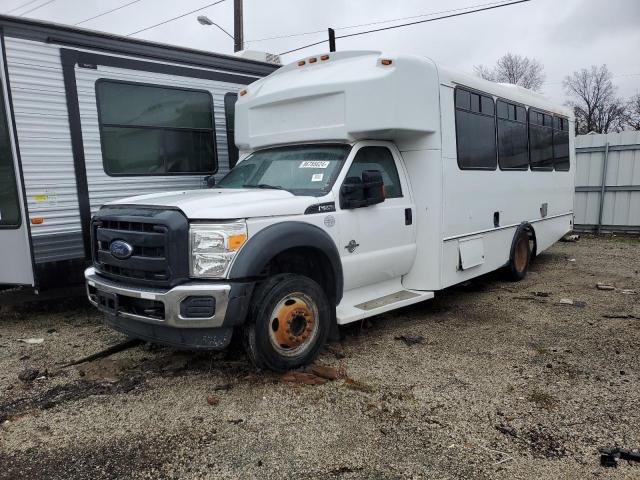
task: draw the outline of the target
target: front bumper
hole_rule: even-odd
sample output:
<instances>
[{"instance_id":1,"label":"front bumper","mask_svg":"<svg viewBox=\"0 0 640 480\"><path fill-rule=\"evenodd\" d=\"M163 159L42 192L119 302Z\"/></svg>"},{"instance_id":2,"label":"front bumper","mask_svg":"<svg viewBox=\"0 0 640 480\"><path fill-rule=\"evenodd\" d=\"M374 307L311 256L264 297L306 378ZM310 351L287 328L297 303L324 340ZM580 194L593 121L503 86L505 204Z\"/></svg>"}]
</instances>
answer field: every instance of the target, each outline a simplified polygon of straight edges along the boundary
<instances>
[{"instance_id":1,"label":"front bumper","mask_svg":"<svg viewBox=\"0 0 640 480\"><path fill-rule=\"evenodd\" d=\"M253 283L230 282L226 283L206 282L190 282L169 289L151 288L124 285L107 279L97 274L93 266L85 271L87 293L90 303L106 314L107 322L114 328L133 337L178 347L216 349L223 348L230 342L232 327L244 323L253 289ZM191 297L212 297L214 301L213 315L203 317L185 316L181 310L181 304Z\"/></svg>"}]
</instances>

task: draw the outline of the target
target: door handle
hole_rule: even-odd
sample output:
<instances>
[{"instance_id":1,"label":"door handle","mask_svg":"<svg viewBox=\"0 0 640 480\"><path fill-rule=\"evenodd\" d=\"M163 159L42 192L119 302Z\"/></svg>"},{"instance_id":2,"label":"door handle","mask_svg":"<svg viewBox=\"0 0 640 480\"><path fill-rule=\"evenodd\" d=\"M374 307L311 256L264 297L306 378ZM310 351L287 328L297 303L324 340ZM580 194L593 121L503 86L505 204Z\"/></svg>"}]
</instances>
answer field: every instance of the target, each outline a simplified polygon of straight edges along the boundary
<instances>
[{"instance_id":1,"label":"door handle","mask_svg":"<svg viewBox=\"0 0 640 480\"><path fill-rule=\"evenodd\" d=\"M410 208L406 208L405 211L405 225L411 225L412 223L412 209Z\"/></svg>"}]
</instances>

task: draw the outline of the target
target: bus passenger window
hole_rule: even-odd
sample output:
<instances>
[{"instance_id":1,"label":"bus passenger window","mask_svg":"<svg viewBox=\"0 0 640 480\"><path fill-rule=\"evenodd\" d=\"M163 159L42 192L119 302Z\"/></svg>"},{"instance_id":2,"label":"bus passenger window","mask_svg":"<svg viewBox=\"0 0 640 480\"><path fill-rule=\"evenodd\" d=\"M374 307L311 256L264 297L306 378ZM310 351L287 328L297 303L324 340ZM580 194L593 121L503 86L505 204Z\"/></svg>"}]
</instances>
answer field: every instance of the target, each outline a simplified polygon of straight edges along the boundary
<instances>
[{"instance_id":1,"label":"bus passenger window","mask_svg":"<svg viewBox=\"0 0 640 480\"><path fill-rule=\"evenodd\" d=\"M570 167L569 146L569 126L567 118L559 117L554 117L553 144L553 148L554 166L556 171L569 171Z\"/></svg>"},{"instance_id":2,"label":"bus passenger window","mask_svg":"<svg viewBox=\"0 0 640 480\"><path fill-rule=\"evenodd\" d=\"M528 142L526 119L526 111L524 107L498 100L497 105L498 158L499 166L501 170L528 170L529 165Z\"/></svg>"},{"instance_id":3,"label":"bus passenger window","mask_svg":"<svg viewBox=\"0 0 640 480\"><path fill-rule=\"evenodd\" d=\"M529 127L530 149L530 162L531 170L542 171L552 171L554 166L553 153L553 132L551 116L533 109L529 109Z\"/></svg>"},{"instance_id":4,"label":"bus passenger window","mask_svg":"<svg viewBox=\"0 0 640 480\"><path fill-rule=\"evenodd\" d=\"M497 162L495 131L495 119L494 102L492 97L471 92L458 88L455 92L455 110L457 153L458 167L462 169L495 170Z\"/></svg>"}]
</instances>

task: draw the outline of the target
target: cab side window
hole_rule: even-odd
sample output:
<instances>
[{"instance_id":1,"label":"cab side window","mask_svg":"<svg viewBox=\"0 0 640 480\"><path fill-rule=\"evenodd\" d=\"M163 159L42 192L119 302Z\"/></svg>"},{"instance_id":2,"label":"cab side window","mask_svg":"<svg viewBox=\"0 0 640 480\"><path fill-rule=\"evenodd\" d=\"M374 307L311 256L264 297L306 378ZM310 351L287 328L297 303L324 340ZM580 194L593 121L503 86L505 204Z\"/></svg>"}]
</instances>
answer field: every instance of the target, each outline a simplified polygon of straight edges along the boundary
<instances>
[{"instance_id":1,"label":"cab side window","mask_svg":"<svg viewBox=\"0 0 640 480\"><path fill-rule=\"evenodd\" d=\"M348 179L354 177L360 179L364 170L378 170L381 172L384 184L385 198L397 198L402 197L401 185L399 176L393 156L389 149L385 147L372 146L362 148L358 151L348 172L346 178Z\"/></svg>"}]
</instances>

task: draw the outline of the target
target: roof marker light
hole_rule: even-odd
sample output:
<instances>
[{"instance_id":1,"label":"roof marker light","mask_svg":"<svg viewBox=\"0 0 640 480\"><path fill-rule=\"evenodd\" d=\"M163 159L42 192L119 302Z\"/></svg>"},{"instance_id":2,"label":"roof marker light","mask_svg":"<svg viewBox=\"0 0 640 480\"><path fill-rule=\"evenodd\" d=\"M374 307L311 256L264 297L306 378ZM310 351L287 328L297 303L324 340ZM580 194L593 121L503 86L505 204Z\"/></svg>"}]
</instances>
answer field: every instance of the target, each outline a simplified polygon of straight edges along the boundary
<instances>
[{"instance_id":1,"label":"roof marker light","mask_svg":"<svg viewBox=\"0 0 640 480\"><path fill-rule=\"evenodd\" d=\"M310 65L311 63L315 63L317 62L317 58L315 57L311 57L310 59L309 57L309 61Z\"/></svg>"},{"instance_id":2,"label":"roof marker light","mask_svg":"<svg viewBox=\"0 0 640 480\"><path fill-rule=\"evenodd\" d=\"M301 60L297 62L297 65L300 66L304 66L306 64L305 60Z\"/></svg>"},{"instance_id":3,"label":"roof marker light","mask_svg":"<svg viewBox=\"0 0 640 480\"><path fill-rule=\"evenodd\" d=\"M325 54L320 57L320 60L323 61L329 60L330 56Z\"/></svg>"},{"instance_id":4,"label":"roof marker light","mask_svg":"<svg viewBox=\"0 0 640 480\"><path fill-rule=\"evenodd\" d=\"M382 59L381 62L381 64L387 66L392 64L392 60L390 59Z\"/></svg>"}]
</instances>

